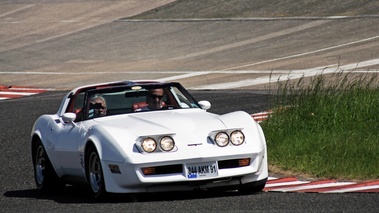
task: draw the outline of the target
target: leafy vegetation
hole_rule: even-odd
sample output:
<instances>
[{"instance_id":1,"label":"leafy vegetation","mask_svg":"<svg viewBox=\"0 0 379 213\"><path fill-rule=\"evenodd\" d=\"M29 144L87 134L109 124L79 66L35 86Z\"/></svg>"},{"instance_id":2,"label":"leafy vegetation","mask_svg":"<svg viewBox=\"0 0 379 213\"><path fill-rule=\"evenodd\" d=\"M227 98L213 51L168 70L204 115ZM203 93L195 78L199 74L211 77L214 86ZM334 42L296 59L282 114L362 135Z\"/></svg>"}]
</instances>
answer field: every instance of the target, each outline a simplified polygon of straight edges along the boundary
<instances>
[{"instance_id":1,"label":"leafy vegetation","mask_svg":"<svg viewBox=\"0 0 379 213\"><path fill-rule=\"evenodd\" d=\"M270 104L274 114L266 121L261 124L266 136L269 155L269 163L279 167L284 170L299 172L322 178L350 179L365 180L379 178L379 91L377 74L363 73L365 74L345 73L341 73L324 76L319 75L309 80L303 78L295 82L289 80L283 83L278 82L278 86L274 90Z\"/></svg>"}]
</instances>

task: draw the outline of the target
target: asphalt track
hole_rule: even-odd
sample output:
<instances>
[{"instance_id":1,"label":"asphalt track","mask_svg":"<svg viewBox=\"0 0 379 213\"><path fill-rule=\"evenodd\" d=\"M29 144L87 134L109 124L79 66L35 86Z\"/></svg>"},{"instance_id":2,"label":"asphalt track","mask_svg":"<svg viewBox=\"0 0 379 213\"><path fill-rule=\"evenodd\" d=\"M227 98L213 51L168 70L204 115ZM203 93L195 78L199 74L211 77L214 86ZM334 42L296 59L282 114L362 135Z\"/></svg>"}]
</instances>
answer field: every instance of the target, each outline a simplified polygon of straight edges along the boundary
<instances>
[{"instance_id":1,"label":"asphalt track","mask_svg":"<svg viewBox=\"0 0 379 213\"><path fill-rule=\"evenodd\" d=\"M69 0L65 1L22 0L12 1L2 0L0 11L1 44L0 49L0 85L17 85L64 89L69 89L80 85L104 81L113 81L123 79L151 79L180 81L186 88L199 89L265 89L268 82L313 76L317 74L344 71L377 71L379 67L379 31L378 24L379 14L377 10L379 3L372 1L333 0L327 1L312 0L308 1L278 0L267 2L259 0L234 0L224 1L214 0L194 1L150 0L138 1L134 0L114 1Z\"/></svg>"},{"instance_id":2,"label":"asphalt track","mask_svg":"<svg viewBox=\"0 0 379 213\"><path fill-rule=\"evenodd\" d=\"M379 208L378 201L378 193L350 193L338 194L264 192L251 195L240 195L234 192L210 193L200 191L173 193L145 194L137 196L114 196L100 203L96 203L88 197L87 189L79 187L67 187L63 193L54 195L44 196L38 194L34 182L29 143L31 127L38 116L47 113L54 113L66 91L49 91L35 95L0 101L0 111L5 112L0 114L1 124L0 129L1 135L0 142L1 146L0 189L0 212L102 212L106 211L121 212L260 212L378 212ZM205 99L212 102L212 113L224 113L240 108L250 113L259 112L266 107L267 96L255 91L232 91L226 92L192 91L195 98L199 100ZM225 104L225 99L232 100L239 104Z\"/></svg>"}]
</instances>

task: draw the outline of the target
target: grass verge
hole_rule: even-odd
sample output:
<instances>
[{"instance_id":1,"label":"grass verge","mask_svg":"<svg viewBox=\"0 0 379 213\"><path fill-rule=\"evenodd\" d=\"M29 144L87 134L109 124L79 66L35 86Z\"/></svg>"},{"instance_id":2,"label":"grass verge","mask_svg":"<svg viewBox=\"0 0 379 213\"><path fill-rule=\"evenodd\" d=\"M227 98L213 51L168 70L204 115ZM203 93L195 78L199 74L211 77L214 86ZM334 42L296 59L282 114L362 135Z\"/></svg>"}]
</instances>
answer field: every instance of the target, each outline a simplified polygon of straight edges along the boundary
<instances>
[{"instance_id":1,"label":"grass verge","mask_svg":"<svg viewBox=\"0 0 379 213\"><path fill-rule=\"evenodd\" d=\"M320 178L333 178L343 180L366 180L379 178L379 91L377 74L356 74L343 72L325 76L319 75L307 80L303 78L295 82L291 81L280 83L274 90L270 104L274 114L266 121L261 123L267 140L269 163L284 170L289 170L299 173L303 173Z\"/></svg>"}]
</instances>

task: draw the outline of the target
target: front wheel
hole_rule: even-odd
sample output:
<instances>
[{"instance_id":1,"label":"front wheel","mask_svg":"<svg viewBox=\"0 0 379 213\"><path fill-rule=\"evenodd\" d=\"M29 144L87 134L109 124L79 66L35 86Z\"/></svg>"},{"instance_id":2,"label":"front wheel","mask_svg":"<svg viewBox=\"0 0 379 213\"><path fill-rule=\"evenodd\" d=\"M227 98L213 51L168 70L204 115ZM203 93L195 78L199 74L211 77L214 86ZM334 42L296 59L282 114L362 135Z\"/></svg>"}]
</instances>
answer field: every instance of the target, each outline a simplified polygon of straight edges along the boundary
<instances>
[{"instance_id":1,"label":"front wheel","mask_svg":"<svg viewBox=\"0 0 379 213\"><path fill-rule=\"evenodd\" d=\"M33 148L32 152L35 182L36 182L37 190L42 193L49 193L61 191L64 188L65 184L60 180L55 171L50 161L42 144L40 140L38 140Z\"/></svg>"},{"instance_id":2,"label":"front wheel","mask_svg":"<svg viewBox=\"0 0 379 213\"><path fill-rule=\"evenodd\" d=\"M96 149L92 145L88 150L88 154L86 158L86 169L87 179L90 185L91 192L92 196L96 199L100 199L105 197L106 195L104 180L100 158L98 153Z\"/></svg>"}]
</instances>

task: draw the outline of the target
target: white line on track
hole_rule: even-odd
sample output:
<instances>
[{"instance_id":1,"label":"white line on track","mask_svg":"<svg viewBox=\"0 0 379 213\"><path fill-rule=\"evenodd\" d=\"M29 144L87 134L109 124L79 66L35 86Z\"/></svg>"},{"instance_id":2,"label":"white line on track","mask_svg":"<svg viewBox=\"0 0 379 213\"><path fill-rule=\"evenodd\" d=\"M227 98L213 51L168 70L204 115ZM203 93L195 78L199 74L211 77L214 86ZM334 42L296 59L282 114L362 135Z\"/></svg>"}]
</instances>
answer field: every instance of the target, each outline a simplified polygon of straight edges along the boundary
<instances>
[{"instance_id":1,"label":"white line on track","mask_svg":"<svg viewBox=\"0 0 379 213\"><path fill-rule=\"evenodd\" d=\"M174 58L176 60L186 59L190 58L197 57L208 54L218 52L229 49L234 48L240 47L248 45L262 41L289 34L321 25L331 21L329 20L318 20L310 22L301 25L275 32L269 34L256 37L242 41L237 42L224 45L198 52L193 53L178 57ZM224 69L227 70L231 70L229 69Z\"/></svg>"},{"instance_id":2,"label":"white line on track","mask_svg":"<svg viewBox=\"0 0 379 213\"><path fill-rule=\"evenodd\" d=\"M230 70L208 71L130 71L98 72L77 72L73 73L67 72L24 72L0 71L0 74L23 75L92 75L115 74L119 74L123 73L128 74L132 73L137 74L174 74L168 77L157 79L155 80L164 81L173 81L191 77L213 74L266 74L268 75L244 80L199 86L190 88L194 90L209 89L223 89L227 88L231 89L251 86L273 82L281 81L285 81L289 79L298 79L304 77L309 77L317 75L339 72L366 73L372 72L375 73L379 73L377 70L356 70L358 69L379 64L379 59L373 59L371 60L339 66L335 64L323 67L316 67L307 69L295 70Z\"/></svg>"},{"instance_id":3,"label":"white line on track","mask_svg":"<svg viewBox=\"0 0 379 213\"><path fill-rule=\"evenodd\" d=\"M266 76L258 77L254 79L249 79L238 81L213 84L195 87L190 89L195 89L199 90L204 89L223 89L227 88L229 89L245 87L268 83L272 82L285 81L291 79L298 79L304 77L309 77L317 75L324 74L339 72L343 71L346 72L353 69L365 67L379 64L379 59L374 59L372 60L365 61L358 64L355 63L342 66L337 66L333 65L329 67L318 67L309 69L297 70L290 71L286 74L273 74Z\"/></svg>"},{"instance_id":4,"label":"white line on track","mask_svg":"<svg viewBox=\"0 0 379 213\"><path fill-rule=\"evenodd\" d=\"M8 92L0 91L0 95L20 95L25 96L34 95L38 93L34 93L20 92Z\"/></svg>"},{"instance_id":5,"label":"white line on track","mask_svg":"<svg viewBox=\"0 0 379 213\"><path fill-rule=\"evenodd\" d=\"M245 67L267 63L298 57L330 50L370 41L379 38L379 36L372 37L316 50L258 62L227 68L217 71L170 71L164 72L160 71L142 72L144 71L124 72L80 72L76 73L60 72L16 72L8 71L0 72L0 74L43 75L87 75L91 74L93 75L118 73L148 73L157 74L161 73L172 74L180 74L156 80L169 81L210 74L225 73L268 73L271 75L239 81L200 86L190 89L213 89L236 88L263 84L279 80L280 81L286 80L290 78L293 79L312 76L323 73L330 73L343 70L355 69L367 66L379 64L377 59L361 62L358 64L352 64L339 67L332 65L324 67L299 70L276 70L271 71L265 70L237 70ZM315 20L307 23L277 32L262 36L221 46L175 58L176 59L182 59L201 56L203 55L238 47L250 44L264 40L296 32L300 30L309 29L336 19L359 18L377 18L378 16L330 16L328 17L279 17L257 18L217 19L179 19L170 20L166 19L148 20L143 20L123 19L118 21L132 22L135 21L229 21L281 20L291 19L302 20ZM69 34L98 25L98 23L74 31L36 41L38 43ZM11 11L0 16L4 16L34 6L28 4L27 6ZM110 22L103 20L100 22Z\"/></svg>"},{"instance_id":6,"label":"white line on track","mask_svg":"<svg viewBox=\"0 0 379 213\"><path fill-rule=\"evenodd\" d=\"M354 44L379 38L379 36L369 38L326 48L304 53L274 59L236 67L230 68L230 70L208 71L126 71L122 72L118 71L112 72L78 72L74 73L64 72L38 72L0 71L0 74L25 75L92 75L129 73L142 74L180 74L158 79L157 80L163 81L170 81L210 74L221 74L225 73L244 74L254 73L261 74L265 73L269 75L255 78L238 81L206 85L194 87L189 89L223 89L227 88L231 89L251 86L273 82L281 81L285 81L289 79L298 79L304 77L309 77L321 74L325 74L344 71L355 72L371 72L369 71L357 70L356 69L362 68L379 64L379 59L375 59L339 66L335 64L327 66L298 70L231 70L253 65L271 62L279 60L302 56L313 53L329 50L340 47ZM372 72L379 72L377 71L371 71Z\"/></svg>"},{"instance_id":7,"label":"white line on track","mask_svg":"<svg viewBox=\"0 0 379 213\"><path fill-rule=\"evenodd\" d=\"M276 20L274 21L281 20L328 20L349 19L372 18L379 18L379 15L357 15L355 16L309 16L287 17L257 17L235 18L193 18L171 19L138 19L128 18L116 20L116 22L206 22L227 21L234 21L238 22L245 21L269 21Z\"/></svg>"},{"instance_id":8,"label":"white line on track","mask_svg":"<svg viewBox=\"0 0 379 213\"><path fill-rule=\"evenodd\" d=\"M299 57L321 52L335 49L361 43L377 39L379 38L379 36L376 36L372 37L360 40L347 43L333 46L316 50L298 54L282 57L269 60L263 61L258 62L244 65L228 68L224 69L226 70L229 70L238 69L250 66L258 65L277 61L287 59Z\"/></svg>"},{"instance_id":9,"label":"white line on track","mask_svg":"<svg viewBox=\"0 0 379 213\"><path fill-rule=\"evenodd\" d=\"M0 71L0 74L15 75L92 75L115 74L180 74L178 75L172 75L174 76L159 79L159 80L164 79L179 79L196 76L202 75L213 74L286 74L299 72L303 72L307 70L321 69L325 69L329 67L333 67L338 65L328 65L330 66L312 68L299 70L230 70L210 71L212 70L206 71L121 71L99 72L50 72L28 71L24 72L20 71ZM353 70L348 72L359 73L375 73L379 72L379 70ZM357 68L357 64L352 64L353 68Z\"/></svg>"},{"instance_id":10,"label":"white line on track","mask_svg":"<svg viewBox=\"0 0 379 213\"><path fill-rule=\"evenodd\" d=\"M0 17L4 17L8 15L10 15L17 12L27 9L35 5L33 5L33 4L31 5L27 5L23 7L15 9L16 10L12 10L2 14L0 14Z\"/></svg>"},{"instance_id":11,"label":"white line on track","mask_svg":"<svg viewBox=\"0 0 379 213\"><path fill-rule=\"evenodd\" d=\"M212 73L211 71L202 71L198 72L188 72L190 73L174 76L167 77L165 78L161 78L157 80L161 81L170 81L186 78L193 77L197 76L204 75Z\"/></svg>"},{"instance_id":12,"label":"white line on track","mask_svg":"<svg viewBox=\"0 0 379 213\"><path fill-rule=\"evenodd\" d=\"M0 71L0 74L15 75L94 75L115 74L181 74L178 76L184 76L179 78L190 77L200 75L204 75L212 72L214 71L119 71L101 72L103 71L97 72L96 71L90 72L52 72L32 71ZM230 71L230 73L237 73L234 71ZM259 71L254 71L255 73L259 73ZM171 77L167 77L168 80Z\"/></svg>"}]
</instances>

